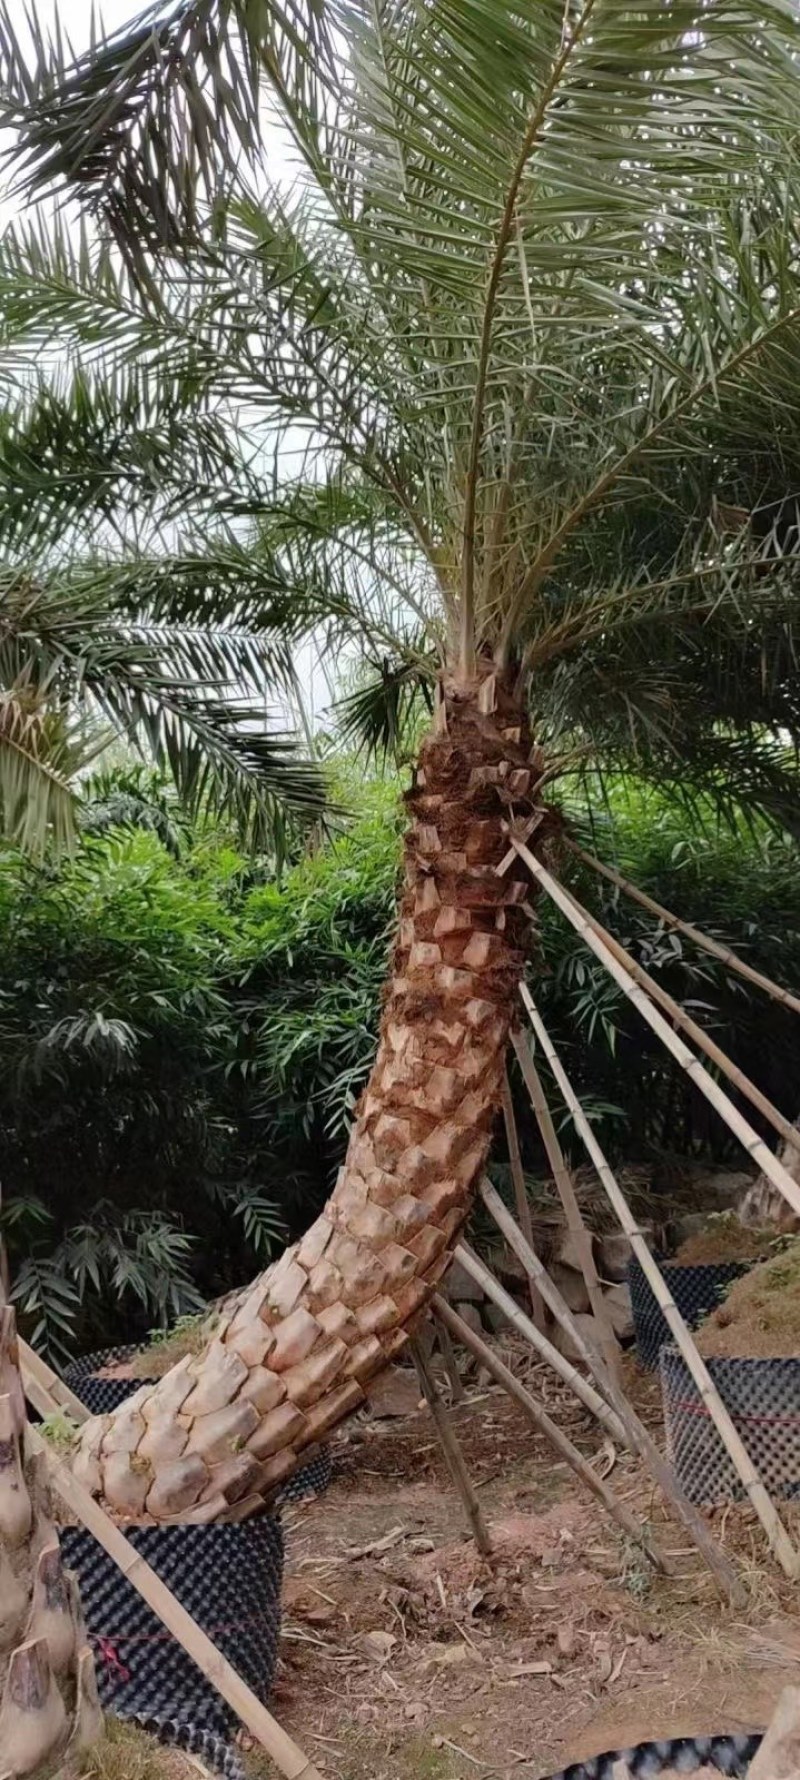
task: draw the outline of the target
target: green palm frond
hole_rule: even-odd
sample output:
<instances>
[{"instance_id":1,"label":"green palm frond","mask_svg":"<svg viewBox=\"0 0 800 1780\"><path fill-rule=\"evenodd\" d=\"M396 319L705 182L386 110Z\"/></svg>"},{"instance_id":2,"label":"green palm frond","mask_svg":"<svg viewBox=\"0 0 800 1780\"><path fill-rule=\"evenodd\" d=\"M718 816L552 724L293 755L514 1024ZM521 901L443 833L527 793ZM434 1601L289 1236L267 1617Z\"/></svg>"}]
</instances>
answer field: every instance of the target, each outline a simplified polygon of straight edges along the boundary
<instances>
[{"instance_id":1,"label":"green palm frond","mask_svg":"<svg viewBox=\"0 0 800 1780\"><path fill-rule=\"evenodd\" d=\"M0 830L6 840L39 857L50 844L62 850L70 845L75 835L75 780L109 744L109 732L88 720L76 720L54 706L45 694L24 680L0 692Z\"/></svg>"},{"instance_id":2,"label":"green palm frond","mask_svg":"<svg viewBox=\"0 0 800 1780\"><path fill-rule=\"evenodd\" d=\"M639 760L668 777L690 764L724 799L737 767L750 801L783 809L792 762L769 738L778 726L797 745L789 660L796 623L797 544L779 518L800 495L800 284L796 76L800 17L778 0L646 0L634 9L615 0L442 0L425 8L404 0L177 0L71 60L57 33L22 50L7 0L0 0L0 84L28 190L69 195L102 226L24 226L0 244L0 374L21 380L54 349L70 364L70 380L22 404L7 432L9 538L16 541L38 438L73 465L81 527L94 544L111 517L121 526L119 560L103 571L117 601L118 709L202 796L218 795L192 750L219 733L248 776L257 728L233 699L228 669L256 684L255 632L259 667L286 682L295 640L313 633L349 663L358 648L373 668L342 709L345 730L397 750L439 663L469 673L478 654L527 674L533 711L560 749ZM41 539L60 538L66 495L41 496ZM99 699L102 625L82 680ZM136 677L161 672L170 689L145 693L135 704ZM165 625L178 626L169 657L159 655ZM191 728L183 701L203 681ZM149 536L128 535L143 507ZM67 438L79 404L82 438ZM291 145L291 181L277 163Z\"/></svg>"}]
</instances>

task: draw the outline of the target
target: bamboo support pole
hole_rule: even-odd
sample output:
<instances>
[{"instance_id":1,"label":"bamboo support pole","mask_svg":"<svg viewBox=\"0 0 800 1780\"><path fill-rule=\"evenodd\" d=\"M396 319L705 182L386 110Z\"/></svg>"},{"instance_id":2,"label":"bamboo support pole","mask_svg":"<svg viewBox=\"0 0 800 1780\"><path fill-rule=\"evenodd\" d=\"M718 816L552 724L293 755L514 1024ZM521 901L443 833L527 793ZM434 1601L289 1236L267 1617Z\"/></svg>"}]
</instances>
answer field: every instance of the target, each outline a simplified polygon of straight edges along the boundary
<instances>
[{"instance_id":1,"label":"bamboo support pole","mask_svg":"<svg viewBox=\"0 0 800 1780\"><path fill-rule=\"evenodd\" d=\"M594 930L590 922L580 914L571 897L523 843L515 843L516 849L532 873L659 1038L673 1057L702 1092L762 1171L788 1202L796 1214L800 1216L800 1188L785 1168L767 1147L730 1099L653 1005L644 991L633 979Z\"/></svg>"},{"instance_id":2,"label":"bamboo support pole","mask_svg":"<svg viewBox=\"0 0 800 1780\"><path fill-rule=\"evenodd\" d=\"M482 1338L465 1324L455 1311L439 1294L433 1299L433 1311L442 1326L447 1327L458 1340L464 1343L495 1380L524 1411L529 1420L592 1493L599 1499L626 1535L642 1547L656 1568L667 1574L668 1565L641 1522L617 1497L610 1487L594 1470L568 1437L550 1418L531 1392L522 1384Z\"/></svg>"},{"instance_id":3,"label":"bamboo support pole","mask_svg":"<svg viewBox=\"0 0 800 1780\"><path fill-rule=\"evenodd\" d=\"M576 857L607 879L655 916L666 926L678 932L776 1000L800 1014L800 999L739 958L732 950L673 914L661 904L634 885L615 869L580 847L576 842L566 837L565 844Z\"/></svg>"},{"instance_id":4,"label":"bamboo support pole","mask_svg":"<svg viewBox=\"0 0 800 1780\"><path fill-rule=\"evenodd\" d=\"M485 1557L492 1556L492 1546L485 1520L448 1413L438 1391L428 1358L419 1339L412 1339L410 1346L418 1376L434 1422L446 1462L454 1484L461 1498L467 1520L479 1552Z\"/></svg>"},{"instance_id":5,"label":"bamboo support pole","mask_svg":"<svg viewBox=\"0 0 800 1780\"><path fill-rule=\"evenodd\" d=\"M533 1273L545 1302L555 1320L570 1337L577 1353L597 1379L603 1393L606 1368L597 1364L598 1356L577 1325L574 1315L534 1250L530 1248L526 1236L486 1176L479 1183L479 1192L487 1209L508 1243L528 1273Z\"/></svg>"},{"instance_id":6,"label":"bamboo support pole","mask_svg":"<svg viewBox=\"0 0 800 1780\"><path fill-rule=\"evenodd\" d=\"M628 1446L641 1457L676 1519L683 1525L707 1564L722 1597L740 1607L747 1597L731 1564L714 1540L704 1520L686 1495L676 1475L621 1389L607 1373L599 1352L590 1344L585 1344L587 1361L608 1401L624 1428ZM514 1245L521 1258L526 1245L522 1232L514 1226ZM511 1214L502 1206L507 1224L513 1225ZM557 1290L550 1280L550 1290L559 1298ZM568 1318L570 1314L562 1301L562 1307ZM507 1238L512 1241L510 1229Z\"/></svg>"},{"instance_id":7,"label":"bamboo support pole","mask_svg":"<svg viewBox=\"0 0 800 1780\"><path fill-rule=\"evenodd\" d=\"M459 1371L455 1352L449 1332L444 1324L440 1324L436 1331L451 1391L451 1399L453 1404L458 1404L464 1401L466 1397L466 1392Z\"/></svg>"},{"instance_id":8,"label":"bamboo support pole","mask_svg":"<svg viewBox=\"0 0 800 1780\"><path fill-rule=\"evenodd\" d=\"M78 1483L67 1465L31 1426L25 1434L32 1450L45 1456L53 1488L66 1506L74 1513L185 1650L269 1756L285 1780L323 1780L318 1770L282 1728L156 1573L135 1550L97 1501ZM60 1407L52 1398L49 1413Z\"/></svg>"},{"instance_id":9,"label":"bamboo support pole","mask_svg":"<svg viewBox=\"0 0 800 1780\"><path fill-rule=\"evenodd\" d=\"M729 1454L747 1494L761 1521L770 1544L785 1573L793 1579L800 1574L800 1559L765 1487L677 1307L588 1121L527 989L523 984L522 994L534 1031L582 1140L620 1223L657 1299L674 1340L687 1365L699 1394Z\"/></svg>"},{"instance_id":10,"label":"bamboo support pole","mask_svg":"<svg viewBox=\"0 0 800 1780\"><path fill-rule=\"evenodd\" d=\"M82 1425L89 1417L89 1412L81 1401L58 1376L41 1356L20 1338L18 1344L23 1383L26 1395L40 1413L46 1415L60 1411Z\"/></svg>"},{"instance_id":11,"label":"bamboo support pole","mask_svg":"<svg viewBox=\"0 0 800 1780\"><path fill-rule=\"evenodd\" d=\"M456 1249L456 1258L483 1289L486 1294L501 1310L511 1325L528 1340L530 1344L580 1400L616 1444L623 1446L627 1444L624 1428L619 1418L597 1391L536 1327L530 1318L495 1278L491 1271L463 1241Z\"/></svg>"},{"instance_id":12,"label":"bamboo support pole","mask_svg":"<svg viewBox=\"0 0 800 1780\"><path fill-rule=\"evenodd\" d=\"M630 953L577 898L572 890L568 892L576 911L585 919L621 965L641 988L645 990L664 1012L732 1083L743 1096L748 1099L786 1141L800 1154L800 1132L774 1105L709 1035L633 957Z\"/></svg>"},{"instance_id":13,"label":"bamboo support pole","mask_svg":"<svg viewBox=\"0 0 800 1780\"><path fill-rule=\"evenodd\" d=\"M509 1078L507 1069L503 1081L502 1099L503 1113L518 1220L531 1250L535 1250L530 1205L526 1188L517 1127ZM533 1275L528 1272L528 1284L533 1320L542 1333L546 1333L546 1318L542 1297Z\"/></svg>"},{"instance_id":14,"label":"bamboo support pole","mask_svg":"<svg viewBox=\"0 0 800 1780\"><path fill-rule=\"evenodd\" d=\"M529 1093L552 1173L564 1211L568 1230L573 1238L580 1261L591 1309L597 1321L599 1346L608 1371L615 1383L620 1383L620 1354L595 1266L591 1237L584 1221L571 1177L553 1122L541 1082L530 1052L518 1033L512 1032L512 1041L519 1065ZM524 1225L521 1232L528 1239Z\"/></svg>"}]
</instances>

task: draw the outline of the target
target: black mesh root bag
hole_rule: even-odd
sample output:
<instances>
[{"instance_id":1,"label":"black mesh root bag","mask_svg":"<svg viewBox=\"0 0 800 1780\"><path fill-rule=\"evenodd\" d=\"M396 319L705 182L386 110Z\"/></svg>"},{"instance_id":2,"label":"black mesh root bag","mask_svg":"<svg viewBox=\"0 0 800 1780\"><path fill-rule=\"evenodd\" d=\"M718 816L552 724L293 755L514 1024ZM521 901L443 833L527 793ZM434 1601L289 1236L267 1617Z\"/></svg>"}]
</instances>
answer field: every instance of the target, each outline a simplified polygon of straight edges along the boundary
<instances>
[{"instance_id":1,"label":"black mesh root bag","mask_svg":"<svg viewBox=\"0 0 800 1780\"><path fill-rule=\"evenodd\" d=\"M722 1302L731 1284L756 1263L736 1262L690 1266L667 1262L657 1256L657 1260L676 1306L689 1327L694 1329ZM672 1339L668 1324L638 1260L633 1256L627 1266L637 1354L642 1364L651 1369L658 1365L660 1348Z\"/></svg>"},{"instance_id":2,"label":"black mesh root bag","mask_svg":"<svg viewBox=\"0 0 800 1780\"><path fill-rule=\"evenodd\" d=\"M149 1727L173 1742L204 1734L225 1740L236 1722L234 1714L184 1649L168 1631L94 1538L82 1529L65 1528L61 1536L65 1563L78 1574L88 1632L94 1651L101 1702L106 1711ZM280 1520L265 1514L238 1525L126 1527L127 1538L265 1704L273 1681L280 1632L283 1540Z\"/></svg>"},{"instance_id":3,"label":"black mesh root bag","mask_svg":"<svg viewBox=\"0 0 800 1780\"><path fill-rule=\"evenodd\" d=\"M130 1360L139 1349L129 1346L108 1349L83 1356L70 1363L64 1374L64 1381L92 1414L109 1414L144 1384L156 1381L143 1378L110 1378L99 1376L108 1366ZM309 1461L290 1477L279 1493L277 1501L300 1501L322 1493L330 1484L333 1473L333 1463L328 1447L320 1446Z\"/></svg>"},{"instance_id":4,"label":"black mesh root bag","mask_svg":"<svg viewBox=\"0 0 800 1780\"><path fill-rule=\"evenodd\" d=\"M711 1377L769 1494L781 1500L800 1497L800 1359L791 1357L758 1358L715 1356L706 1360ZM683 1358L675 1347L664 1345L660 1357L660 1375L668 1456L690 1501L704 1506L742 1500L746 1494L723 1442Z\"/></svg>"}]
</instances>

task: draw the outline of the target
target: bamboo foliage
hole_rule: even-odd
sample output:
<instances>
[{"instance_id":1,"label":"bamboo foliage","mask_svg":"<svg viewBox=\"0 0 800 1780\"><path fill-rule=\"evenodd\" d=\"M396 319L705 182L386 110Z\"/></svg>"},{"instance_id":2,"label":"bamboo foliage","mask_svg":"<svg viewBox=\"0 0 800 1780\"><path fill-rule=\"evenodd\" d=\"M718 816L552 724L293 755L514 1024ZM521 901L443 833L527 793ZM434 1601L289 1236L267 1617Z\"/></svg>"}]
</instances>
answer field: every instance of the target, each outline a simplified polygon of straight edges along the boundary
<instances>
[{"instance_id":1,"label":"bamboo foliage","mask_svg":"<svg viewBox=\"0 0 800 1780\"><path fill-rule=\"evenodd\" d=\"M685 1322L673 1300L663 1276L634 1217L588 1121L527 988L523 984L521 994L535 1034L584 1145L623 1230L657 1300L677 1346L688 1367L699 1394L729 1454L748 1497L756 1511L772 1548L785 1573L793 1579L800 1575L800 1559L722 1399Z\"/></svg>"},{"instance_id":2,"label":"bamboo foliage","mask_svg":"<svg viewBox=\"0 0 800 1780\"><path fill-rule=\"evenodd\" d=\"M667 1015L708 1057L728 1078L741 1094L751 1102L794 1149L800 1152L800 1133L722 1049L632 956L629 952L576 897L571 889L569 895L576 911L585 920L621 966Z\"/></svg>"},{"instance_id":3,"label":"bamboo foliage","mask_svg":"<svg viewBox=\"0 0 800 1780\"><path fill-rule=\"evenodd\" d=\"M631 899L649 911L666 927L680 934L774 999L800 1014L800 998L748 964L729 948L672 913L663 905L637 887L617 870L600 860L567 837L564 843L577 858L619 888Z\"/></svg>"}]
</instances>

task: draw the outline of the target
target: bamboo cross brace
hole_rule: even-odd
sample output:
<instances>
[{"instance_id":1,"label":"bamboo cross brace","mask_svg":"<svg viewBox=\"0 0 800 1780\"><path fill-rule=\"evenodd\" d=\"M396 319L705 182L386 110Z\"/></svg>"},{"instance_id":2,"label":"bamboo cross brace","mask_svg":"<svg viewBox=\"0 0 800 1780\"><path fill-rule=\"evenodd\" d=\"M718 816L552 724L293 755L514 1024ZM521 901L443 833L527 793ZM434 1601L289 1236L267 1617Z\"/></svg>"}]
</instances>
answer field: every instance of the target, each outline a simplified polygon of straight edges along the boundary
<instances>
[{"instance_id":1,"label":"bamboo cross brace","mask_svg":"<svg viewBox=\"0 0 800 1780\"><path fill-rule=\"evenodd\" d=\"M85 1422L89 1417L89 1412L80 1400L43 1359L26 1342L19 1338L18 1346L25 1393L38 1411L45 1415L60 1411L79 1423Z\"/></svg>"},{"instance_id":2,"label":"bamboo cross brace","mask_svg":"<svg viewBox=\"0 0 800 1780\"><path fill-rule=\"evenodd\" d=\"M735 1606L743 1606L746 1596L732 1565L713 1539L705 1522L686 1495L674 1471L660 1452L651 1435L620 1388L606 1371L598 1351L586 1344L586 1359L609 1403L624 1427L628 1446L642 1458L675 1516L686 1529L707 1564L721 1595ZM527 1243L507 1209L503 1205L502 1210L509 1240L517 1253L531 1265L537 1258L530 1252L526 1255ZM564 1327L568 1325L570 1314L562 1301ZM550 1280L549 1286L556 1299L561 1300L557 1289Z\"/></svg>"},{"instance_id":3,"label":"bamboo cross brace","mask_svg":"<svg viewBox=\"0 0 800 1780\"><path fill-rule=\"evenodd\" d=\"M549 1417L542 1406L478 1334L470 1328L447 1302L438 1293L433 1300L433 1311L442 1324L471 1351L479 1362L523 1409L531 1422L582 1481L603 1504L625 1533L644 1549L654 1566L663 1572L667 1572L668 1567L661 1553L635 1515L625 1507L608 1485L594 1470L568 1437Z\"/></svg>"},{"instance_id":4,"label":"bamboo cross brace","mask_svg":"<svg viewBox=\"0 0 800 1780\"><path fill-rule=\"evenodd\" d=\"M523 843L514 842L516 849L533 875L549 895L668 1050L720 1115L758 1166L789 1203L796 1214L800 1216L800 1188L697 1058L672 1029L663 1016L651 1003L646 993L619 962L588 920L578 910L569 894Z\"/></svg>"},{"instance_id":5,"label":"bamboo cross brace","mask_svg":"<svg viewBox=\"0 0 800 1780\"><path fill-rule=\"evenodd\" d=\"M419 1338L413 1338L410 1344L416 1370L437 1431L444 1456L454 1484L461 1498L467 1520L479 1552L486 1558L492 1555L491 1541L481 1507L469 1475L463 1455L449 1416L440 1396L427 1354Z\"/></svg>"},{"instance_id":6,"label":"bamboo cross brace","mask_svg":"<svg viewBox=\"0 0 800 1780\"><path fill-rule=\"evenodd\" d=\"M591 1237L584 1221L571 1177L552 1119L541 1082L530 1052L517 1033L512 1031L512 1041L519 1066L529 1093L552 1173L565 1214L567 1226L575 1242L592 1311L598 1323L599 1343L606 1366L613 1380L619 1384L619 1347L611 1325L606 1303L595 1266Z\"/></svg>"},{"instance_id":7,"label":"bamboo cross brace","mask_svg":"<svg viewBox=\"0 0 800 1780\"><path fill-rule=\"evenodd\" d=\"M580 847L576 842L567 837L564 843L576 857L607 879L655 916L666 926L682 934L697 946L727 965L732 970L761 989L776 1000L800 1014L800 999L748 964L729 948L673 914L661 904L634 885L615 869Z\"/></svg>"},{"instance_id":8,"label":"bamboo cross brace","mask_svg":"<svg viewBox=\"0 0 800 1780\"><path fill-rule=\"evenodd\" d=\"M627 1444L624 1428L619 1418L589 1382L578 1372L577 1368L550 1343L516 1302L495 1278L491 1271L463 1241L456 1249L455 1257L487 1295L502 1311L507 1319L529 1342L602 1426L612 1440L623 1447Z\"/></svg>"},{"instance_id":9,"label":"bamboo cross brace","mask_svg":"<svg viewBox=\"0 0 800 1780\"><path fill-rule=\"evenodd\" d=\"M257 1741L261 1744L285 1780L324 1780L318 1770L287 1734L210 1639L89 1493L79 1484L65 1462L59 1459L41 1435L30 1426L25 1436L34 1452L44 1454L54 1491L94 1537L174 1637L179 1642ZM51 1397L49 1413L60 1407Z\"/></svg>"},{"instance_id":10,"label":"bamboo cross brace","mask_svg":"<svg viewBox=\"0 0 800 1780\"><path fill-rule=\"evenodd\" d=\"M530 1206L525 1181L509 1076L507 1069L504 1074L502 1094L503 1113L518 1220L532 1251L534 1247ZM542 1332L546 1332L546 1321L542 1297L533 1275L528 1273L528 1283L532 1318Z\"/></svg>"},{"instance_id":11,"label":"bamboo cross brace","mask_svg":"<svg viewBox=\"0 0 800 1780\"><path fill-rule=\"evenodd\" d=\"M630 953L575 896L571 889L569 895L574 906L637 984L645 990L667 1015L710 1059L792 1147L800 1153L800 1132L757 1087L722 1049L633 957Z\"/></svg>"},{"instance_id":12,"label":"bamboo cross brace","mask_svg":"<svg viewBox=\"0 0 800 1780\"><path fill-rule=\"evenodd\" d=\"M529 1275L535 1278L543 1299L555 1319L570 1337L577 1352L591 1371L597 1375L603 1370L596 1365L597 1357L577 1326L574 1315L542 1263L488 1178L484 1176L479 1183L479 1192L490 1214ZM597 1381L603 1389L602 1375Z\"/></svg>"},{"instance_id":13,"label":"bamboo cross brace","mask_svg":"<svg viewBox=\"0 0 800 1780\"><path fill-rule=\"evenodd\" d=\"M579 1134L603 1185L610 1202L653 1291L677 1346L685 1361L701 1398L716 1427L784 1572L793 1579L800 1575L800 1559L765 1487L681 1315L670 1294L663 1276L653 1257L580 1104L527 988L522 984L521 993L535 1033Z\"/></svg>"}]
</instances>

